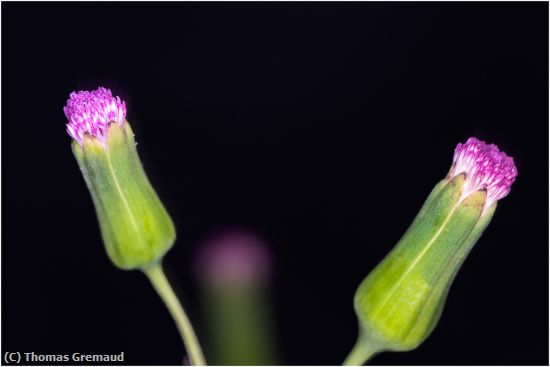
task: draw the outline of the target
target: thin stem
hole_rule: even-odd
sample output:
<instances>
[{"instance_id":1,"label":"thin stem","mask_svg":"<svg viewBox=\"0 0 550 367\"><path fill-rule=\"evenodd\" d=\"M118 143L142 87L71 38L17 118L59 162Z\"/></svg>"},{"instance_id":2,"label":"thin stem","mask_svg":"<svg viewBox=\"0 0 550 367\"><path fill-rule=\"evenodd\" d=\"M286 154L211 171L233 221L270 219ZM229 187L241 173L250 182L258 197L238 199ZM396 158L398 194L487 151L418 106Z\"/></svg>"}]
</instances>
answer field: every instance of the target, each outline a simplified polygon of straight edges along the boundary
<instances>
[{"instance_id":1,"label":"thin stem","mask_svg":"<svg viewBox=\"0 0 550 367\"><path fill-rule=\"evenodd\" d=\"M206 362L198 340L191 324L185 312L163 271L161 263L159 262L146 268L142 269L165 304L173 318L177 326L190 359L190 364L198 366L205 366Z\"/></svg>"},{"instance_id":2,"label":"thin stem","mask_svg":"<svg viewBox=\"0 0 550 367\"><path fill-rule=\"evenodd\" d=\"M343 363L344 366L362 366L378 352L379 352L378 348L364 336L362 330L359 335L358 339L355 345Z\"/></svg>"}]
</instances>

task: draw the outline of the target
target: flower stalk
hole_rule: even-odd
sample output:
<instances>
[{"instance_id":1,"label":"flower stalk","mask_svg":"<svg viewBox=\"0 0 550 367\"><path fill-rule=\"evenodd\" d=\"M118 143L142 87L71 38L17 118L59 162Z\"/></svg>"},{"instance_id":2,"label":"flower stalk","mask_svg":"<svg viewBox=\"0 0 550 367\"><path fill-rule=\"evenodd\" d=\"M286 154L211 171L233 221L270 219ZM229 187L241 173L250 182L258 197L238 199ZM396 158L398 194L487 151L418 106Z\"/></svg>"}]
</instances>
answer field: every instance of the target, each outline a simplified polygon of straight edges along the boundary
<instances>
[{"instance_id":1,"label":"flower stalk","mask_svg":"<svg viewBox=\"0 0 550 367\"><path fill-rule=\"evenodd\" d=\"M160 261L142 269L149 279L151 283L165 304L176 323L177 327L189 356L190 363L195 366L205 366L206 362L202 350L192 326L191 323L165 275Z\"/></svg>"}]
</instances>

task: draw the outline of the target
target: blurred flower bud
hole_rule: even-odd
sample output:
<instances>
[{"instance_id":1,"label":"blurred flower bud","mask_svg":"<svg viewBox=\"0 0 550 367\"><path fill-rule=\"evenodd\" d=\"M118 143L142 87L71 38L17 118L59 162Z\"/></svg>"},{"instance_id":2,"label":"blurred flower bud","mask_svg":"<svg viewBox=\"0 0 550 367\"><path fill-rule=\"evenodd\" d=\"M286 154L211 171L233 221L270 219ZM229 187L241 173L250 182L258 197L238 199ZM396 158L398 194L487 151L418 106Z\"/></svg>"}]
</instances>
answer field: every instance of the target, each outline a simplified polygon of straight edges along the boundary
<instances>
[{"instance_id":1,"label":"blurred flower bud","mask_svg":"<svg viewBox=\"0 0 550 367\"><path fill-rule=\"evenodd\" d=\"M195 263L195 270L201 286L201 297L207 320L209 348L209 359L213 364L224 365L273 365L277 363L276 350L272 328L270 297L268 285L272 269L272 260L268 246L259 236L245 229L230 229L208 236L200 246Z\"/></svg>"},{"instance_id":2,"label":"blurred flower bud","mask_svg":"<svg viewBox=\"0 0 550 367\"><path fill-rule=\"evenodd\" d=\"M129 124L125 119L126 113L126 104L117 97L113 97L110 90L102 88L90 92L84 91L71 93L64 111L69 121L67 131L73 139L72 148L93 199L107 253L114 264L123 269L142 268L159 260L171 247L175 239L175 230L172 221L151 185L143 169L136 150L133 134Z\"/></svg>"},{"instance_id":3,"label":"blurred flower bud","mask_svg":"<svg viewBox=\"0 0 550 367\"><path fill-rule=\"evenodd\" d=\"M471 137L465 144L458 144L451 169L447 177L435 186L413 223L395 247L360 285L356 293L354 303L360 326L360 334L356 346L346 361L347 364L363 364L374 354L383 351L407 351L418 347L432 331L440 317L449 288L462 263L491 220L496 207L496 202L508 194L517 174L513 160L494 145L490 145Z\"/></svg>"},{"instance_id":4,"label":"blurred flower bud","mask_svg":"<svg viewBox=\"0 0 550 367\"><path fill-rule=\"evenodd\" d=\"M263 240L249 230L231 229L210 235L202 244L196 258L195 265L196 273L200 281L213 286L223 287L228 286L247 286L266 283L271 273L271 256L268 249Z\"/></svg>"}]
</instances>

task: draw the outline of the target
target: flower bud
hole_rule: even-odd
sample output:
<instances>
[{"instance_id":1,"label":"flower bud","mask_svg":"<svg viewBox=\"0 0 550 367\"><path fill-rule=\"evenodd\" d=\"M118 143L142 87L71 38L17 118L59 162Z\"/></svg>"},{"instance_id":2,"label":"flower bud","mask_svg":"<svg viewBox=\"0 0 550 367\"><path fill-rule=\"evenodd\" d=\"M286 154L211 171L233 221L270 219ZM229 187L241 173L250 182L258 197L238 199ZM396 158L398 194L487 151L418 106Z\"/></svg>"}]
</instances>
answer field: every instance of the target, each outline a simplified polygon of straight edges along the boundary
<instances>
[{"instance_id":1,"label":"flower bud","mask_svg":"<svg viewBox=\"0 0 550 367\"><path fill-rule=\"evenodd\" d=\"M64 111L69 121L67 131L73 139L72 148L93 199L107 253L113 263L120 268L125 269L142 268L159 260L173 245L175 238L175 229L171 219L151 185L143 169L137 153L133 134L129 124L125 119L126 113L125 103L118 97L114 98L109 89L100 88L91 92L83 91L71 94Z\"/></svg>"},{"instance_id":2,"label":"flower bud","mask_svg":"<svg viewBox=\"0 0 550 367\"><path fill-rule=\"evenodd\" d=\"M407 351L418 347L432 331L440 317L449 288L462 263L489 223L494 213L497 201L508 194L517 174L513 160L494 145L490 145L471 137L465 144L457 144L453 164L447 177L435 186L413 223L395 247L367 277L358 288L354 301L355 310L359 320L360 332L357 344L345 363L352 364L363 364L370 356L382 351Z\"/></svg>"}]
</instances>

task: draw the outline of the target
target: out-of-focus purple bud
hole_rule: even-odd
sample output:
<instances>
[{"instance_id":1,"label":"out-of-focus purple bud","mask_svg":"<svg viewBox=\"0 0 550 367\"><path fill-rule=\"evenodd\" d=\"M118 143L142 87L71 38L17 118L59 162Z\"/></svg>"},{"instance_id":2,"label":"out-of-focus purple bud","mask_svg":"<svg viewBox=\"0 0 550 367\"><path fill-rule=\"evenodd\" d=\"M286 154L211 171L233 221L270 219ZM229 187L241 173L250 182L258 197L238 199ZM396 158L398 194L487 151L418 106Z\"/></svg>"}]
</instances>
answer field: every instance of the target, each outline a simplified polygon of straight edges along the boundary
<instances>
[{"instance_id":1,"label":"out-of-focus purple bud","mask_svg":"<svg viewBox=\"0 0 550 367\"><path fill-rule=\"evenodd\" d=\"M272 260L265 241L258 235L248 230L233 228L216 232L207 236L201 243L195 262L195 273L201 281L213 286L232 286L262 284L269 280L272 269Z\"/></svg>"}]
</instances>

